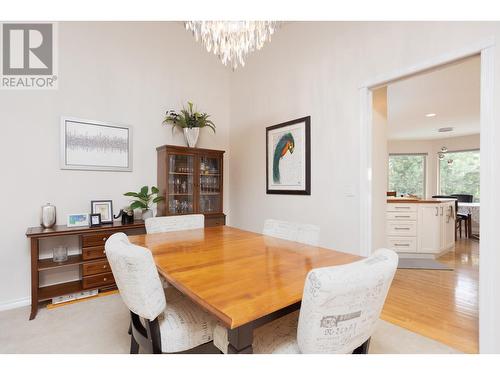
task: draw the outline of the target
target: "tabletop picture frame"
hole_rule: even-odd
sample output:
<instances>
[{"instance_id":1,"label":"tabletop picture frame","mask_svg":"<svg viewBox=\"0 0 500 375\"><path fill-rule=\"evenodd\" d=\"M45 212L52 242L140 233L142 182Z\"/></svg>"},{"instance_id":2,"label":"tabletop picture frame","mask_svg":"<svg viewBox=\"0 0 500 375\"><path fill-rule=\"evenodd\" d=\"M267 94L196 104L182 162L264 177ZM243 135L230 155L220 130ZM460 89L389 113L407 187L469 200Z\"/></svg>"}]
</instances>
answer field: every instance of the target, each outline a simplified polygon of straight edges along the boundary
<instances>
[{"instance_id":1,"label":"tabletop picture frame","mask_svg":"<svg viewBox=\"0 0 500 375\"><path fill-rule=\"evenodd\" d=\"M91 214L90 217L90 227L96 227L101 226L101 214L99 213L95 214Z\"/></svg>"},{"instance_id":2,"label":"tabletop picture frame","mask_svg":"<svg viewBox=\"0 0 500 375\"><path fill-rule=\"evenodd\" d=\"M89 226L89 214L87 213L78 213L76 214L68 214L67 217L67 228L76 227Z\"/></svg>"},{"instance_id":3,"label":"tabletop picture frame","mask_svg":"<svg viewBox=\"0 0 500 375\"><path fill-rule=\"evenodd\" d=\"M113 207L112 200L91 200L91 213L92 215L96 214L100 214L100 222L103 224L109 224L113 223Z\"/></svg>"}]
</instances>

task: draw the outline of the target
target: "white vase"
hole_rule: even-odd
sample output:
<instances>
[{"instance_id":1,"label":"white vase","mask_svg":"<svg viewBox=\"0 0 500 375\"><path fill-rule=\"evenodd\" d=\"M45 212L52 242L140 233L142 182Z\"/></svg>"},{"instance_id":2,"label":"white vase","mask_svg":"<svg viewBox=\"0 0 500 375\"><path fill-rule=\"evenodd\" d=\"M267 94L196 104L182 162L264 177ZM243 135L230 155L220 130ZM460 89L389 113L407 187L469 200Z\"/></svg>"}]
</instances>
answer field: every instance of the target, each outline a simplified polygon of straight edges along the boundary
<instances>
[{"instance_id":1,"label":"white vase","mask_svg":"<svg viewBox=\"0 0 500 375\"><path fill-rule=\"evenodd\" d=\"M145 220L148 218L152 218L154 216L153 214L153 210L149 209L147 210L143 210L142 213L142 219Z\"/></svg>"},{"instance_id":2,"label":"white vase","mask_svg":"<svg viewBox=\"0 0 500 375\"><path fill-rule=\"evenodd\" d=\"M199 127L196 127L192 128L184 128L183 130L188 146L194 148L196 145L199 136L199 132L200 128Z\"/></svg>"}]
</instances>

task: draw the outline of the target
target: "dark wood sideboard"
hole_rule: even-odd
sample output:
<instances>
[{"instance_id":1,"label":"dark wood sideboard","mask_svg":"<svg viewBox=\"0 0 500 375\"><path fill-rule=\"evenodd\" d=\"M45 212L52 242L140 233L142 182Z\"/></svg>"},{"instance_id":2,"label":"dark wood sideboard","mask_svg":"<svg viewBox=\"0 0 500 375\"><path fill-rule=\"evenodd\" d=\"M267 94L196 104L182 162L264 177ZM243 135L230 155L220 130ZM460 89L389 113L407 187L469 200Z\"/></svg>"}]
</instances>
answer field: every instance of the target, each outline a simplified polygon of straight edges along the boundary
<instances>
[{"instance_id":1,"label":"dark wood sideboard","mask_svg":"<svg viewBox=\"0 0 500 375\"><path fill-rule=\"evenodd\" d=\"M137 220L130 224L122 224L118 222L111 224L104 224L98 227L68 227L64 225L57 225L49 229L38 227L27 228L26 236L30 239L31 247L31 309L30 320L34 319L38 311L38 306L40 302L48 301L55 297L91 289L108 290L115 289L116 285L109 265L106 259L104 245L109 236L117 232L124 232L128 234L142 234L146 232L143 220ZM79 236L81 253L69 256L65 262L54 262L52 258L44 259L39 259L40 240L50 238L64 236ZM80 266L82 278L78 280L40 287L39 282L39 273L48 270L72 266Z\"/></svg>"}]
</instances>

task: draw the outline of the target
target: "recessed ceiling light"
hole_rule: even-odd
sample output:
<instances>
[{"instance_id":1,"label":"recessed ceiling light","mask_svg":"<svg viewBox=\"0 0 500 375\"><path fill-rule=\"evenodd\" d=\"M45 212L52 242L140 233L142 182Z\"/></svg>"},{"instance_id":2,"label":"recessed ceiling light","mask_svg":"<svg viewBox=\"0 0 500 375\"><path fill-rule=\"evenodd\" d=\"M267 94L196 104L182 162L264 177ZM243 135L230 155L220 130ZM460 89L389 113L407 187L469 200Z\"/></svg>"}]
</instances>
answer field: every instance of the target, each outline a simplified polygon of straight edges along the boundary
<instances>
[{"instance_id":1,"label":"recessed ceiling light","mask_svg":"<svg viewBox=\"0 0 500 375\"><path fill-rule=\"evenodd\" d=\"M450 132L454 130L454 128L452 127L441 127L443 128L439 128L438 131L438 132L442 133L446 132Z\"/></svg>"},{"instance_id":2,"label":"recessed ceiling light","mask_svg":"<svg viewBox=\"0 0 500 375\"><path fill-rule=\"evenodd\" d=\"M436 113L428 113L424 115L427 117L435 117L436 115Z\"/></svg>"}]
</instances>

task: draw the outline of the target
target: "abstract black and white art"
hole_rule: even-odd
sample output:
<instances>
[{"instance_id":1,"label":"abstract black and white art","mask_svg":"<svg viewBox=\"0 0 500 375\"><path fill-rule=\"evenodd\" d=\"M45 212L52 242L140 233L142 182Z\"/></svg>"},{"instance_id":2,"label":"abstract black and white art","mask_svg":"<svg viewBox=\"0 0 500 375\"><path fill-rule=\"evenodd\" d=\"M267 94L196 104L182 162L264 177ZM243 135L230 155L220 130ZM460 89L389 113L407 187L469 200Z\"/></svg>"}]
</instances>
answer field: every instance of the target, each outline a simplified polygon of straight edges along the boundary
<instances>
[{"instance_id":1,"label":"abstract black and white art","mask_svg":"<svg viewBox=\"0 0 500 375\"><path fill-rule=\"evenodd\" d=\"M86 120L64 117L61 119L61 169L97 170L118 171L132 171L132 147L131 149L132 139L131 128L128 126L111 124L98 121Z\"/></svg>"}]
</instances>

